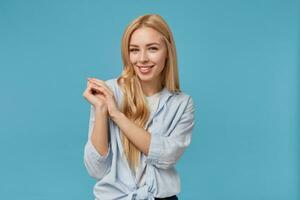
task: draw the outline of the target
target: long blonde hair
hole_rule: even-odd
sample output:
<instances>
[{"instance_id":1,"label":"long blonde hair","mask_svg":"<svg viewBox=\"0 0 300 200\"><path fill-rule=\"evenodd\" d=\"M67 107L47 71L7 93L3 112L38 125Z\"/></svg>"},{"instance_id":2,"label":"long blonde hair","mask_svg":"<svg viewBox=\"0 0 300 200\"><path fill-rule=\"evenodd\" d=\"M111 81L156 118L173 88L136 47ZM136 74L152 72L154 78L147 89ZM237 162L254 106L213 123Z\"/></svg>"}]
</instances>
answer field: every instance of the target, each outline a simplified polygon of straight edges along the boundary
<instances>
[{"instance_id":1,"label":"long blonde hair","mask_svg":"<svg viewBox=\"0 0 300 200\"><path fill-rule=\"evenodd\" d=\"M169 27L163 18L157 14L147 14L138 17L131 22L126 28L123 34L121 46L121 50L123 65L123 69L122 73L118 79L118 84L122 87L123 97L120 110L133 122L140 127L144 128L149 118L150 112L139 81L129 57L129 45L132 33L137 29L143 27L147 27L152 28L160 33L162 38L166 45L168 53L167 54L167 59L161 75L162 85L166 87L171 92L180 92L180 89L178 73L176 49L172 33ZM132 170L139 165L141 153L131 141L122 133L121 136L123 147L126 157Z\"/></svg>"}]
</instances>

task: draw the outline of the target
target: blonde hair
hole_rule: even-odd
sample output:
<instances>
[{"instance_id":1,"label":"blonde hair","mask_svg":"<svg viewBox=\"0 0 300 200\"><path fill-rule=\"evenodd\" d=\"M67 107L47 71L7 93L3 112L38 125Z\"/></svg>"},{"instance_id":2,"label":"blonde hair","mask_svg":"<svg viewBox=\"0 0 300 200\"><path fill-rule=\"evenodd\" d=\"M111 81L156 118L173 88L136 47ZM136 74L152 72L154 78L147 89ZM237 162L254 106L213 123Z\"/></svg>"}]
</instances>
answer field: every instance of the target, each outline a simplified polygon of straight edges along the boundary
<instances>
[{"instance_id":1,"label":"blonde hair","mask_svg":"<svg viewBox=\"0 0 300 200\"><path fill-rule=\"evenodd\" d=\"M146 27L152 28L160 33L162 39L165 43L167 48L167 57L165 65L161 75L162 85L166 87L171 92L180 92L179 78L178 73L176 49L172 33L169 27L163 18L157 14L147 14L138 17L131 22L126 28L123 34L121 46L121 50L123 65L123 69L122 73L118 79L118 84L122 87L123 97L120 110L133 122L140 127L144 128L149 118L150 112L139 81L129 57L129 45L132 33L139 28ZM126 157L132 170L139 165L141 153L131 141L122 133L121 136L123 147Z\"/></svg>"}]
</instances>

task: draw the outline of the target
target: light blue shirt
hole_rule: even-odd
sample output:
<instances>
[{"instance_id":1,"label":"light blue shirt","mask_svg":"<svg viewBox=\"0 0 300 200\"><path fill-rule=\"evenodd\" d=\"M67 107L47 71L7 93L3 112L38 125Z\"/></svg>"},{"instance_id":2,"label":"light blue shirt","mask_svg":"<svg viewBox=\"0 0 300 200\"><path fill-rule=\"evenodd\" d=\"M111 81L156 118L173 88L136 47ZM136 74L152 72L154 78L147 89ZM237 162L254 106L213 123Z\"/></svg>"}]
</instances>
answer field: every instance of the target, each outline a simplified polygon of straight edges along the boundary
<instances>
[{"instance_id":1,"label":"light blue shirt","mask_svg":"<svg viewBox=\"0 0 300 200\"><path fill-rule=\"evenodd\" d=\"M181 92L171 93L165 86L161 92L157 109L154 114L150 117L146 125L149 129L151 135L151 139L148 156L144 155L146 164L146 185L139 187L132 172L129 167L128 161L123 153L123 148L121 140L119 127L109 117L108 124L110 137L108 154L103 156L97 152L90 139L94 124L95 118L95 113L94 108L91 104L88 137L84 150L84 163L89 175L97 180L93 192L96 200L126 200L143 199L154 200L155 197L160 198L176 195L180 192L180 178L175 168L175 164L191 141L192 132L194 125L194 104L191 96ZM116 102L120 107L122 99L122 92L117 83L117 78L105 81L114 93Z\"/></svg>"}]
</instances>

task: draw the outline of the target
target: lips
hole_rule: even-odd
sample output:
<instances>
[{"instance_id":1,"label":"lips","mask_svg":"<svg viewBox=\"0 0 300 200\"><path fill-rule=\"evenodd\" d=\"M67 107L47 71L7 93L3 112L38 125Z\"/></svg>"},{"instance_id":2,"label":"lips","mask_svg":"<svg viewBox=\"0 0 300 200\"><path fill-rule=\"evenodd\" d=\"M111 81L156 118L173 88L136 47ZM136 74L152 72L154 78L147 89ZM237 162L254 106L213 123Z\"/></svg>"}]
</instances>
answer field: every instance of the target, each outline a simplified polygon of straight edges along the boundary
<instances>
[{"instance_id":1,"label":"lips","mask_svg":"<svg viewBox=\"0 0 300 200\"><path fill-rule=\"evenodd\" d=\"M139 69L140 73L145 74L149 73L151 70L155 65L150 65L152 66L137 66Z\"/></svg>"},{"instance_id":2,"label":"lips","mask_svg":"<svg viewBox=\"0 0 300 200\"><path fill-rule=\"evenodd\" d=\"M137 65L137 67L142 68L152 68L154 65L145 66L141 66Z\"/></svg>"}]
</instances>

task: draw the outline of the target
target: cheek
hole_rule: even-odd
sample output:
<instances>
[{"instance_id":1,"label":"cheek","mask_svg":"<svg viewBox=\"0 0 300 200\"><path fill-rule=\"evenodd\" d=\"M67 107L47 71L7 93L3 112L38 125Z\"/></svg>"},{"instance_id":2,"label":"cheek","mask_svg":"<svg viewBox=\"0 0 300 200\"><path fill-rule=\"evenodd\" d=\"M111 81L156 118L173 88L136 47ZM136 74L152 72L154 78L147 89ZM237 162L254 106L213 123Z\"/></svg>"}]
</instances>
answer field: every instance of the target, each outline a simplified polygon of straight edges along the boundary
<instances>
[{"instance_id":1,"label":"cheek","mask_svg":"<svg viewBox=\"0 0 300 200\"><path fill-rule=\"evenodd\" d=\"M153 54L151 57L151 61L155 62L155 63L160 65L164 65L165 59L166 58L165 54Z\"/></svg>"},{"instance_id":2,"label":"cheek","mask_svg":"<svg viewBox=\"0 0 300 200\"><path fill-rule=\"evenodd\" d=\"M132 63L136 62L136 56L132 54L131 53L129 57L131 62Z\"/></svg>"}]
</instances>

